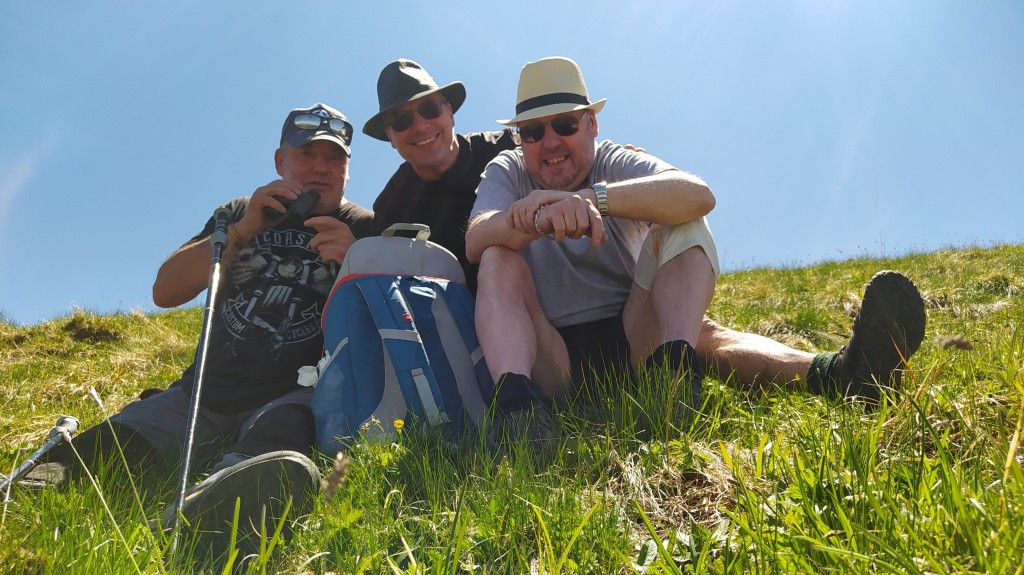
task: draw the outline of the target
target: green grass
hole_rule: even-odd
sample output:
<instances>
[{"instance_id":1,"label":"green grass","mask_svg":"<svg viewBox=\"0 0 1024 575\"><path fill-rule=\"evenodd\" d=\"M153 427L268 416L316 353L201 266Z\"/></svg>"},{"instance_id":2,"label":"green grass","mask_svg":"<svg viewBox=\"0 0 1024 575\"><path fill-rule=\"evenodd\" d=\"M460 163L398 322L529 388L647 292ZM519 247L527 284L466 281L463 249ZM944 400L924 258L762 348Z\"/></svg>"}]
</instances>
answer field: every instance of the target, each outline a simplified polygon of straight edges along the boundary
<instances>
[{"instance_id":1,"label":"green grass","mask_svg":"<svg viewBox=\"0 0 1024 575\"><path fill-rule=\"evenodd\" d=\"M762 395L708 380L702 417L683 418L670 385L655 374L633 391L618 391L601 401L569 406L558 414L563 436L559 450L543 463L524 450L497 460L472 436L457 445L443 445L407 427L395 442L359 444L349 455L347 475L331 498L321 496L297 537L252 571L276 573L1024 573L1024 371L1024 246L1001 246L988 249L950 250L883 260L860 259L797 269L762 269L722 276L710 314L726 325L767 335L807 351L833 350L844 343L865 282L879 269L898 269L915 280L929 308L927 337L904 379L903 392L875 411L774 388ZM94 316L83 312L27 328L0 322L0 465L6 473L42 443L58 415L70 412L91 426L147 388L166 386L189 363L201 322L199 309L156 315ZM86 482L64 491L18 491L0 510L0 573L176 573L184 567L163 562L170 542L148 528L173 496L174 484L139 499L116 478L105 477L96 487ZM104 408L89 396L94 388Z\"/></svg>"}]
</instances>

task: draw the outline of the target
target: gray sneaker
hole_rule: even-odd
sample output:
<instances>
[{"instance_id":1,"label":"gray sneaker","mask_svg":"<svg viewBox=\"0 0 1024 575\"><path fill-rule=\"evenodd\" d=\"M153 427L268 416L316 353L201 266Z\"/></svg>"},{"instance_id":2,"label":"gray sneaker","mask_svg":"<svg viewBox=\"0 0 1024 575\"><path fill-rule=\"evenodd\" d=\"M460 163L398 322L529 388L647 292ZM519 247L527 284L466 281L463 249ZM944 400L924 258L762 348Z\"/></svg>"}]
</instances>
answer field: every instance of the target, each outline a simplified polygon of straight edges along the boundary
<instances>
[{"instance_id":1,"label":"gray sneaker","mask_svg":"<svg viewBox=\"0 0 1024 575\"><path fill-rule=\"evenodd\" d=\"M65 465L58 462L47 462L38 464L29 471L18 483L21 486L35 489L46 488L60 488L67 484L69 478Z\"/></svg>"},{"instance_id":2,"label":"gray sneaker","mask_svg":"<svg viewBox=\"0 0 1024 575\"><path fill-rule=\"evenodd\" d=\"M509 412L497 412L487 431L488 444L495 451L501 453L520 441L523 441L532 448L534 452L539 454L556 444L559 433L559 427L550 408L543 404L535 402L526 407Z\"/></svg>"},{"instance_id":3,"label":"gray sneaker","mask_svg":"<svg viewBox=\"0 0 1024 575\"><path fill-rule=\"evenodd\" d=\"M882 271L875 275L866 286L861 308L855 318L851 337L840 351L839 368L840 392L843 397L861 399L873 404L879 402L881 387L898 390L906 360L917 351L924 337L926 318L923 301L917 288L910 279L894 271Z\"/></svg>"},{"instance_id":4,"label":"gray sneaker","mask_svg":"<svg viewBox=\"0 0 1024 575\"><path fill-rule=\"evenodd\" d=\"M313 499L320 487L320 474L314 463L303 454L292 451L277 451L259 455L218 471L187 491L180 514L173 504L163 514L163 527L171 529L183 518L182 531L183 540L187 546L194 540L197 554L219 556L226 553L231 534L235 505L239 502L237 545L243 556L259 550L261 534L272 535L283 516L290 501L291 506L282 530L282 537L287 541L291 535L291 524L295 519L306 515L311 511Z\"/></svg>"}]
</instances>

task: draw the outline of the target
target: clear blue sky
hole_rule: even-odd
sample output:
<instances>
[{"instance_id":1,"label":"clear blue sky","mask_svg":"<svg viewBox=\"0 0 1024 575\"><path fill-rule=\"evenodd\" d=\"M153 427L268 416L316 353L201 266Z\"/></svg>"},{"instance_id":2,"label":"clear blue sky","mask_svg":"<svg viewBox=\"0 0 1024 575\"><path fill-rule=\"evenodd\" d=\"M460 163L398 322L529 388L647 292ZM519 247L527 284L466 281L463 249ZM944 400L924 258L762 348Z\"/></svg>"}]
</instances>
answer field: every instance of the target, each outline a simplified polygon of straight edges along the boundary
<instances>
[{"instance_id":1,"label":"clear blue sky","mask_svg":"<svg viewBox=\"0 0 1024 575\"><path fill-rule=\"evenodd\" d=\"M377 109L375 87L380 68L398 56L420 61L441 84L461 79L468 87L468 100L457 116L457 130L497 130L496 119L511 117L519 71L525 62L550 55L570 56L580 63L593 98L609 98L599 118L602 137L638 145L711 183L719 204L709 217L725 270L928 251L949 247L1021 242L1024 187L1024 3L1013 1L891 0L743 2L477 2L264 2L179 0L172 2L30 2L0 1L0 315L19 324L32 324L83 308L94 311L154 309L149 291L160 262L201 227L216 206L276 178L272 158L288 110L323 100L344 111L358 129ZM390 146L356 133L348 197L368 207L400 161Z\"/></svg>"}]
</instances>

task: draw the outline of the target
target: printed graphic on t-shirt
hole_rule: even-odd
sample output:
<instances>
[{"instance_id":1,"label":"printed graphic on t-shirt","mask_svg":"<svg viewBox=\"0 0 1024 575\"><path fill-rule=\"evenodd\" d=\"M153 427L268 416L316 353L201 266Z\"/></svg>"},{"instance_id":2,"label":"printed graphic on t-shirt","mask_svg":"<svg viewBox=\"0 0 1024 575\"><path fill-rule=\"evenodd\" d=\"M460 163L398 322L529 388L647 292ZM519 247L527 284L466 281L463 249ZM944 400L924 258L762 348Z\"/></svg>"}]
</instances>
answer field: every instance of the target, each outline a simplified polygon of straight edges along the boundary
<instances>
[{"instance_id":1,"label":"printed graphic on t-shirt","mask_svg":"<svg viewBox=\"0 0 1024 575\"><path fill-rule=\"evenodd\" d=\"M269 230L257 236L255 247L243 249L238 261L231 266L232 293L236 294L225 302L221 312L223 321L228 333L234 337L234 344L242 344L277 357L287 345L308 340L320 336L322 307L333 285L339 266L330 262L323 262L309 246L314 234L298 230Z\"/></svg>"}]
</instances>

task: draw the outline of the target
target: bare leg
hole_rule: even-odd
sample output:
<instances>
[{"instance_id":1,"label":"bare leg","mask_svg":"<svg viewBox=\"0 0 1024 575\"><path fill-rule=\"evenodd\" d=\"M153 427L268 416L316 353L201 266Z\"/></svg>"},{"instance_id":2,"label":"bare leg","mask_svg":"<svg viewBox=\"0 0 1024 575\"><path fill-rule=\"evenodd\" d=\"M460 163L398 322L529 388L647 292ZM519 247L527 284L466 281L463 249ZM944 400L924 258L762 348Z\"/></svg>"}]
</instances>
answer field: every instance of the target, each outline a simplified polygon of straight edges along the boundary
<instances>
[{"instance_id":1,"label":"bare leg","mask_svg":"<svg viewBox=\"0 0 1024 575\"><path fill-rule=\"evenodd\" d=\"M700 337L695 347L707 365L724 381L731 377L733 385L745 390L754 389L769 382L786 385L790 390L801 390L803 386L797 380L805 380L815 354L794 349L761 335L736 331L725 327L705 317L701 326Z\"/></svg>"},{"instance_id":2,"label":"bare leg","mask_svg":"<svg viewBox=\"0 0 1024 575\"><path fill-rule=\"evenodd\" d=\"M554 399L563 395L569 390L569 359L566 346L559 333L546 319L540 307L531 273L524 259L518 252L499 246L492 246L483 252L480 264L476 312L477 333L492 376L496 382L503 373L515 373L529 376Z\"/></svg>"},{"instance_id":3,"label":"bare leg","mask_svg":"<svg viewBox=\"0 0 1024 575\"><path fill-rule=\"evenodd\" d=\"M657 269L650 293L634 283L625 307L623 319L631 350L631 361L635 368L640 366L659 345L669 341L683 340L696 347L703 334L701 322L713 296L715 284L715 275L706 255L700 247L692 247L676 256Z\"/></svg>"},{"instance_id":4,"label":"bare leg","mask_svg":"<svg viewBox=\"0 0 1024 575\"><path fill-rule=\"evenodd\" d=\"M905 362L918 348L923 338L926 321L923 301L915 285L903 275L892 271L884 271L875 275L865 288L865 296L854 323L851 338L841 351L836 372L822 372L819 377L837 381L819 381L817 385L830 387L824 391L846 397L859 396L870 402L878 402L880 387L898 388ZM732 378L731 383L742 389L755 389L768 382L783 385L791 391L823 391L808 388L809 372L817 354L796 350L763 336L731 330L705 318L696 348L707 364L723 379ZM827 362L832 354L820 354Z\"/></svg>"}]
</instances>

